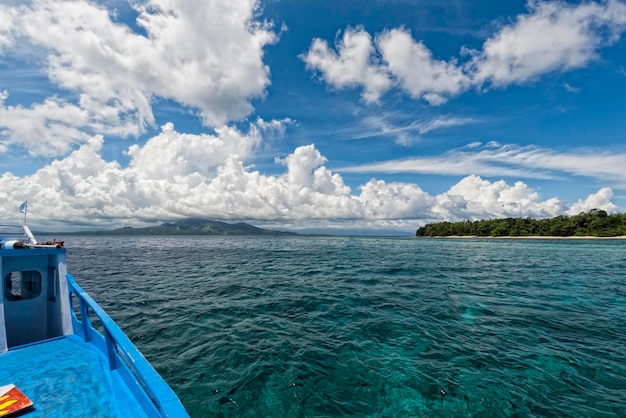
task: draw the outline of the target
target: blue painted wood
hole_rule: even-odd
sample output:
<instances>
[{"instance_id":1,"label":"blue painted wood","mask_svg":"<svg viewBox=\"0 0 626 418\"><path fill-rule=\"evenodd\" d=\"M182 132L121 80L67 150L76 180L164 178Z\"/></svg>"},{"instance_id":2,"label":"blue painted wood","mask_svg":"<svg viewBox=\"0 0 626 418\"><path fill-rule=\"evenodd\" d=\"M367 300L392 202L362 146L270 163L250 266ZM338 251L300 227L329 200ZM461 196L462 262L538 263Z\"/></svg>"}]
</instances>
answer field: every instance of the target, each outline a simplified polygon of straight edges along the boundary
<instances>
[{"instance_id":1,"label":"blue painted wood","mask_svg":"<svg viewBox=\"0 0 626 418\"><path fill-rule=\"evenodd\" d=\"M115 342L110 332L105 328L104 333L105 331L105 338L107 351L107 355L109 363L110 370L115 370L117 367L117 362L115 352Z\"/></svg>"},{"instance_id":2,"label":"blue painted wood","mask_svg":"<svg viewBox=\"0 0 626 418\"><path fill-rule=\"evenodd\" d=\"M86 304L81 299L79 309L80 307L83 335L86 342L91 341L90 329L92 328L90 322L88 308L88 304Z\"/></svg>"},{"instance_id":3,"label":"blue painted wood","mask_svg":"<svg viewBox=\"0 0 626 418\"><path fill-rule=\"evenodd\" d=\"M76 295L80 304L81 320L79 321L72 308L72 322L82 330L82 338L87 342L94 342L103 339L100 333L91 326L88 313L88 308L100 319L105 331L104 344L94 344L109 360L109 366L111 370L118 371L148 416L155 417L188 417L187 413L174 392L159 375L113 320L106 313L76 282L71 274L67 274L68 287L70 292L70 300L72 294Z\"/></svg>"},{"instance_id":4,"label":"blue painted wood","mask_svg":"<svg viewBox=\"0 0 626 418\"><path fill-rule=\"evenodd\" d=\"M0 382L9 382L14 384L34 402L34 409L23 415L24 418L76 417L102 417L145 418L153 415L146 413L118 373L109 371L103 353L90 342L86 342L79 336L72 334L65 337L60 337L36 343L18 347L0 355Z\"/></svg>"}]
</instances>

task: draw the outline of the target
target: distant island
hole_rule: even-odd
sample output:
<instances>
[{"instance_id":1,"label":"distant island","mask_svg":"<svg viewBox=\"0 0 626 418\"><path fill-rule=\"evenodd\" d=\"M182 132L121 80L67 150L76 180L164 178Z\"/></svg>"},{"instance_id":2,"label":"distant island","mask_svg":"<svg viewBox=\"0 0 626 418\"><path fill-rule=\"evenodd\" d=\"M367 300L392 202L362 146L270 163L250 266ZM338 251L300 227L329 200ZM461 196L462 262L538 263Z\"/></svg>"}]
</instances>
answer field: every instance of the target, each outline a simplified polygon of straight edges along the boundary
<instances>
[{"instance_id":1,"label":"distant island","mask_svg":"<svg viewBox=\"0 0 626 418\"><path fill-rule=\"evenodd\" d=\"M614 237L626 235L626 214L615 214L609 215L605 210L594 209L574 216L560 216L544 219L518 218L511 218L469 221L431 223L416 230L416 237L436 237L465 236L488 237L531 237L535 236L572 237Z\"/></svg>"},{"instance_id":2,"label":"distant island","mask_svg":"<svg viewBox=\"0 0 626 418\"><path fill-rule=\"evenodd\" d=\"M244 223L229 224L224 222L215 221L203 219L186 219L171 223L164 223L158 226L140 228L124 227L112 230L88 231L75 232L71 235L219 235L223 236L230 235L236 235L240 236L247 235L297 235L296 233L270 230L260 228Z\"/></svg>"}]
</instances>

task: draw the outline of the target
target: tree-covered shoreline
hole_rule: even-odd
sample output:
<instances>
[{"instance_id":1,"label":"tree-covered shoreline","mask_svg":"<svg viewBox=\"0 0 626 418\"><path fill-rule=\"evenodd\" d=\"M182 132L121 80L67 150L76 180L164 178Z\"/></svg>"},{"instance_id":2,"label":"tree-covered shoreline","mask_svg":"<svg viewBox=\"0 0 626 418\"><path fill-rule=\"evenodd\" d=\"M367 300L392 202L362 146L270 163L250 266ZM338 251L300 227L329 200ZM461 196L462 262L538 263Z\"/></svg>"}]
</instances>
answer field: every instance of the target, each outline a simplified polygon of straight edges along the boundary
<instances>
[{"instance_id":1,"label":"tree-covered shoreline","mask_svg":"<svg viewBox=\"0 0 626 418\"><path fill-rule=\"evenodd\" d=\"M612 237L626 235L626 214L608 214L605 210L594 209L574 216L560 216L543 219L521 218L505 218L474 221L444 222L429 224L417 229L416 236L421 237L448 236L508 237L542 236L571 237Z\"/></svg>"}]
</instances>

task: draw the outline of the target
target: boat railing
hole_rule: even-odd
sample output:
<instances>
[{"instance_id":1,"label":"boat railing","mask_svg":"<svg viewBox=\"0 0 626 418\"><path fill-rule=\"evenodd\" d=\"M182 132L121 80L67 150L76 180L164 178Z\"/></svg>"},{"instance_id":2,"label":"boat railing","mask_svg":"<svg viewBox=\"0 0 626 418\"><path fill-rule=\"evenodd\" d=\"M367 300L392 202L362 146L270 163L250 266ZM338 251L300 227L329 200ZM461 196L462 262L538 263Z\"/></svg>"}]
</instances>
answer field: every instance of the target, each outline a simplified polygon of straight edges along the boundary
<instances>
[{"instance_id":1,"label":"boat railing","mask_svg":"<svg viewBox=\"0 0 626 418\"><path fill-rule=\"evenodd\" d=\"M30 239L26 231L22 225L14 225L0 224L0 242L5 242L10 240L25 241L29 241Z\"/></svg>"},{"instance_id":2,"label":"boat railing","mask_svg":"<svg viewBox=\"0 0 626 418\"><path fill-rule=\"evenodd\" d=\"M148 416L161 417L188 417L187 413L174 392L154 369L119 327L97 303L93 298L80 288L70 273L67 277L70 299L70 309L75 333L85 341L93 344L107 357L110 370L117 371L126 382ZM95 328L90 313L95 315L102 331Z\"/></svg>"}]
</instances>

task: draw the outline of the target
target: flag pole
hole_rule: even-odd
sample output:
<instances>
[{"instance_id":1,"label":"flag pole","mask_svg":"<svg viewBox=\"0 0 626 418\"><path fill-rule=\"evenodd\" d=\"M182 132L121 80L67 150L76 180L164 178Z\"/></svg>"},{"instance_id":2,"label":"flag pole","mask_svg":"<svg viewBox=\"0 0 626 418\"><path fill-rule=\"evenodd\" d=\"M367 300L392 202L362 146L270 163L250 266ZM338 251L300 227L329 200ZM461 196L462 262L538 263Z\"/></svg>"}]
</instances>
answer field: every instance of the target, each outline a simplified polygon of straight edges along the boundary
<instances>
[{"instance_id":1,"label":"flag pole","mask_svg":"<svg viewBox=\"0 0 626 418\"><path fill-rule=\"evenodd\" d=\"M26 217L27 213L28 201L26 200L20 205L19 209L24 215L23 220L23 224L25 227L26 223Z\"/></svg>"}]
</instances>

